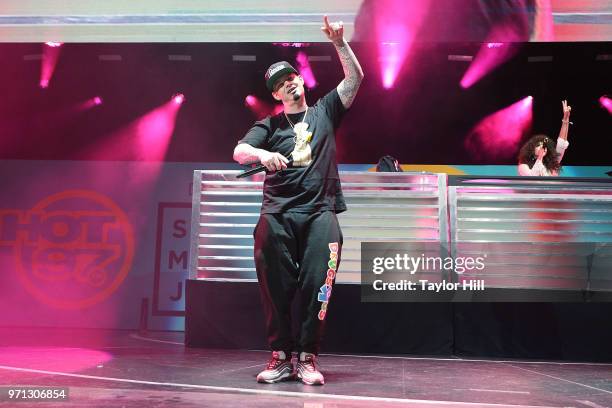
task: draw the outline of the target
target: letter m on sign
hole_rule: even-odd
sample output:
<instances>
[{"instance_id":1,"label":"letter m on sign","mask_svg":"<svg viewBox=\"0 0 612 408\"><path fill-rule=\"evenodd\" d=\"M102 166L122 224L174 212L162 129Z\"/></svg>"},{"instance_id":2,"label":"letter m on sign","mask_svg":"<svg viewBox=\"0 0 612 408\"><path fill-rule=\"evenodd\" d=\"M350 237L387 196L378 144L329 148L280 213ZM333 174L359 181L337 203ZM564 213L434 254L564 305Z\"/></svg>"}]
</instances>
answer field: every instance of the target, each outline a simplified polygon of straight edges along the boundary
<instances>
[{"instance_id":1,"label":"letter m on sign","mask_svg":"<svg viewBox=\"0 0 612 408\"><path fill-rule=\"evenodd\" d=\"M178 257L176 253L173 249L169 253L169 260L168 267L169 269L173 269L175 263L177 264L181 264L182 269L186 270L187 268L188 260L187 251L182 251Z\"/></svg>"}]
</instances>

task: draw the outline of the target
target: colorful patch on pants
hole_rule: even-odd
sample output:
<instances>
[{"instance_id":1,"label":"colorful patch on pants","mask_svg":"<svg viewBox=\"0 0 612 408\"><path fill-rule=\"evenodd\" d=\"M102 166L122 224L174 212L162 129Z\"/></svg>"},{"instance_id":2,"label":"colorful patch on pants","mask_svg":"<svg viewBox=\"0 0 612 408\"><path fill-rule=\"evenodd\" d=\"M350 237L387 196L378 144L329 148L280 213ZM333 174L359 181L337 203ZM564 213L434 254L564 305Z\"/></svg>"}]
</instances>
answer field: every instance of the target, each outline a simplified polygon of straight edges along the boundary
<instances>
[{"instance_id":1,"label":"colorful patch on pants","mask_svg":"<svg viewBox=\"0 0 612 408\"><path fill-rule=\"evenodd\" d=\"M318 315L319 320L324 320L325 318L329 300L331 296L333 283L335 277L338 264L338 254L339 246L337 242L329 243L330 257L327 266L328 267L326 279L324 285L320 289L317 299L322 305Z\"/></svg>"}]
</instances>

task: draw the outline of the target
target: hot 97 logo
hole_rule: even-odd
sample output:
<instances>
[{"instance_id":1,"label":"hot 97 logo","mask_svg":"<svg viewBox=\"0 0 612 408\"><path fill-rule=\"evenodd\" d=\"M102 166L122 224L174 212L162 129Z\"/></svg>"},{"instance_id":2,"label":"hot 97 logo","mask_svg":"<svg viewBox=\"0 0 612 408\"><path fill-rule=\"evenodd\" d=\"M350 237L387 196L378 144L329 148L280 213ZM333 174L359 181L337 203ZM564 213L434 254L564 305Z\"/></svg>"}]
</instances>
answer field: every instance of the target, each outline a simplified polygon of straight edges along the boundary
<instances>
[{"instance_id":1,"label":"hot 97 logo","mask_svg":"<svg viewBox=\"0 0 612 408\"><path fill-rule=\"evenodd\" d=\"M16 274L26 290L41 302L58 308L77 309L94 305L109 297L123 282L131 267L134 253L134 238L133 229L126 214L109 198L97 192L86 190L73 190L62 192L46 197L28 210L0 210L0 244L13 246Z\"/></svg>"}]
</instances>

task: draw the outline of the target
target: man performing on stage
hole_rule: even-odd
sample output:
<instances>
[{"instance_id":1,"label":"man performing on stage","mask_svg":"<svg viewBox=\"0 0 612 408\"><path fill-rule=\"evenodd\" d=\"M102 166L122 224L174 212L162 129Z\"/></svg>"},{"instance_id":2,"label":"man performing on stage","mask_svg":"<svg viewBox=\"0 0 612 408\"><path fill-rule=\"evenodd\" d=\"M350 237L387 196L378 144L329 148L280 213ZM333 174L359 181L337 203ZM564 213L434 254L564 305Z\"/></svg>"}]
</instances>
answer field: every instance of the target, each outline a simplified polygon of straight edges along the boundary
<instances>
[{"instance_id":1,"label":"man performing on stage","mask_svg":"<svg viewBox=\"0 0 612 408\"><path fill-rule=\"evenodd\" d=\"M325 319L341 255L342 237L336 214L346 210L340 184L336 160L335 131L346 111L352 104L363 77L362 69L349 45L344 38L342 22L330 23L325 15L322 30L337 50L345 76L338 86L311 106L307 105L304 90L304 80L288 62L282 61L271 65L265 75L266 86L276 100L283 102L283 113L256 122L234 149L234 159L242 164L259 161L267 168L264 186L261 214L254 232L255 243L254 254L267 328L268 343L272 351L272 357L265 370L257 376L257 382L274 383L294 377L292 351L297 351L297 376L304 384L321 385L325 382L316 362ZM294 341L291 332L291 305L298 288L301 293L301 317L299 337Z\"/></svg>"}]
</instances>

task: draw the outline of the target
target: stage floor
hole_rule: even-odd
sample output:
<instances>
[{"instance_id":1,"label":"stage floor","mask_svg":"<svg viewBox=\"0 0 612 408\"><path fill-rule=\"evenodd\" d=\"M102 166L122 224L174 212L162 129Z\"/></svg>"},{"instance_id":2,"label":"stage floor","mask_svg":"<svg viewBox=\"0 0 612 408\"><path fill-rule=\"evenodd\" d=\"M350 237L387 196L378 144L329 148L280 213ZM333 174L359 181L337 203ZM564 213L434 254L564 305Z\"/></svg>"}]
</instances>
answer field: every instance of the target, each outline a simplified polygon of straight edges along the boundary
<instances>
[{"instance_id":1,"label":"stage floor","mask_svg":"<svg viewBox=\"0 0 612 408\"><path fill-rule=\"evenodd\" d=\"M412 356L320 355L320 364L328 382L324 386L312 387L293 381L271 385L255 383L255 376L266 364L270 354L266 351L192 349L183 347L183 332L152 332L144 335L126 331L26 329L7 329L0 329L0 406L160 407L174 405L184 407L291 407L314 408L349 407L485 407L489 406L588 407L612 407L612 364L420 357ZM16 403L7 399L8 386L36 386L69 387L69 400L51 403L33 402Z\"/></svg>"}]
</instances>

